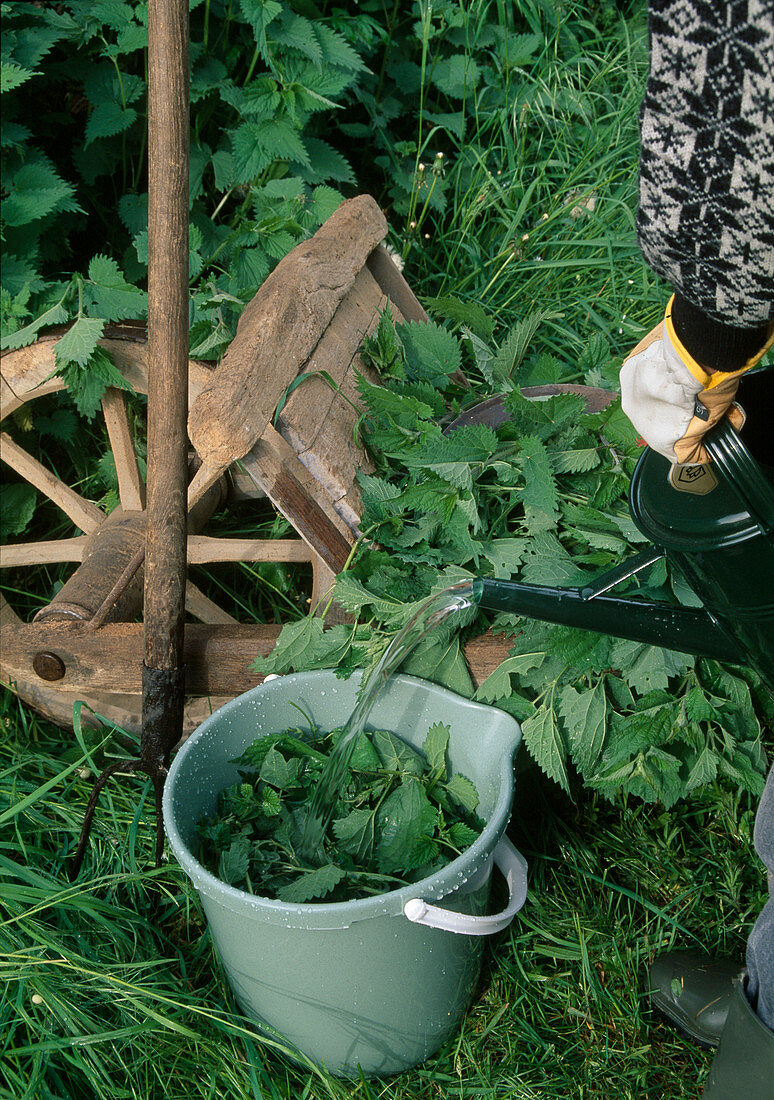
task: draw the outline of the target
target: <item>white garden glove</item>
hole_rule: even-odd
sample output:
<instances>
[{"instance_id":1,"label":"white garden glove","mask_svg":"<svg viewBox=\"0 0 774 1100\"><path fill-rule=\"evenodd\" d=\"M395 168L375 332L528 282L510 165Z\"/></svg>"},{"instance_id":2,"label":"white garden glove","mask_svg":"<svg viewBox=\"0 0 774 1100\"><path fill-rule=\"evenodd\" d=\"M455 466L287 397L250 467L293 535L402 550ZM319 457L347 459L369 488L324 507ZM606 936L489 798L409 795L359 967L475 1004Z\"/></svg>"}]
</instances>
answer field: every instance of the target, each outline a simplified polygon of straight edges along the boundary
<instances>
[{"instance_id":1,"label":"white garden glove","mask_svg":"<svg viewBox=\"0 0 774 1100\"><path fill-rule=\"evenodd\" d=\"M623 364L620 375L623 410L647 443L673 463L691 465L709 462L709 456L702 443L703 435L727 415L736 429L741 428L745 418L743 411L734 401L740 377L762 357L772 340L740 369L733 371L708 373L689 354L676 336L672 322L670 300L664 320L635 347Z\"/></svg>"}]
</instances>

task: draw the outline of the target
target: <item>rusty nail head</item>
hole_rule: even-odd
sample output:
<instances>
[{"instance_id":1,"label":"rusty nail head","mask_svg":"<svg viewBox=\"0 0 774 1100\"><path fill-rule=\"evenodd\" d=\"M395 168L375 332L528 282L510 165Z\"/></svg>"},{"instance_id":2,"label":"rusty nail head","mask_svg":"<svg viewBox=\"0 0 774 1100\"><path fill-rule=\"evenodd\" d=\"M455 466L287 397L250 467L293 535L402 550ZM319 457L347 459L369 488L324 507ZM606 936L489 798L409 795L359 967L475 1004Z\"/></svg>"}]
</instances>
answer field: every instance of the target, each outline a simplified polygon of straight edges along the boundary
<instances>
[{"instance_id":1,"label":"rusty nail head","mask_svg":"<svg viewBox=\"0 0 774 1100\"><path fill-rule=\"evenodd\" d=\"M56 681L63 678L66 671L66 667L62 659L57 654L49 652L42 651L35 654L32 664L34 670L39 677L47 681Z\"/></svg>"}]
</instances>

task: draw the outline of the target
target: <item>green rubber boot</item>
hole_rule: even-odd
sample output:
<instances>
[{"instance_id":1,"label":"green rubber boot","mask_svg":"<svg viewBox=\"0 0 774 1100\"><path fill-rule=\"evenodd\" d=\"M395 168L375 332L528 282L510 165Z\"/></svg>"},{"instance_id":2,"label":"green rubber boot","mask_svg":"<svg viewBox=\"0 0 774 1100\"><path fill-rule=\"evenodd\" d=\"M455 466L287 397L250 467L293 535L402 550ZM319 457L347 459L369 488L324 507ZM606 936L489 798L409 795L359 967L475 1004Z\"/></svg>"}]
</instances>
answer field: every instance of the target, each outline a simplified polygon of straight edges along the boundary
<instances>
[{"instance_id":1,"label":"green rubber boot","mask_svg":"<svg viewBox=\"0 0 774 1100\"><path fill-rule=\"evenodd\" d=\"M735 980L740 976L741 964L730 960L717 960L691 952L670 952L656 958L648 973L651 1004L684 1034L705 1049L717 1047L726 1022Z\"/></svg>"},{"instance_id":2,"label":"green rubber boot","mask_svg":"<svg viewBox=\"0 0 774 1100\"><path fill-rule=\"evenodd\" d=\"M744 993L744 979L740 978L733 983L733 991L727 1019L703 1094L703 1100L770 1100L774 1094L774 1034L757 1015Z\"/></svg>"}]
</instances>

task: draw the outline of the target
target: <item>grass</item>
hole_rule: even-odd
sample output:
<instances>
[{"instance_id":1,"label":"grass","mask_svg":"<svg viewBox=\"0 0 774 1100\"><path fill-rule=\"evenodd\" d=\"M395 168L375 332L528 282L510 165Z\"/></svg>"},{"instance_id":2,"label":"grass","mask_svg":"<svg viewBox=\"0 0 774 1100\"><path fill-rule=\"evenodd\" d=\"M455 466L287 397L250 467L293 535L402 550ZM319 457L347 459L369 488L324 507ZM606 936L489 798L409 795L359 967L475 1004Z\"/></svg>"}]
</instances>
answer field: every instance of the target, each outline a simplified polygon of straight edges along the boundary
<instances>
[{"instance_id":1,"label":"grass","mask_svg":"<svg viewBox=\"0 0 774 1100\"><path fill-rule=\"evenodd\" d=\"M648 1008L645 968L656 953L680 945L742 959L745 935L764 897L765 881L751 844L754 807L746 795L716 786L668 811L623 799L611 804L579 788L573 803L529 769L519 775L511 834L530 862L530 898L522 914L489 947L477 994L460 1032L423 1066L391 1080L344 1082L289 1060L279 1040L260 1039L239 1013L223 978L196 896L173 860L153 869L153 809L148 785L135 778L105 790L85 867L74 885L66 875L95 771L123 750L109 730L76 737L39 720L6 691L0 711L5 732L0 745L0 966L5 980L0 998L0 1097L4 1100L215 1100L318 1100L357 1097L366 1100L531 1100L698 1096L711 1059L665 1026ZM643 4L627 7L569 4L564 24L546 35L537 63L505 70L500 87L480 86L468 106L463 137L426 119L404 118L390 130L387 165L362 157L359 186L376 194L389 213L393 245L405 255L407 279L425 299L452 295L480 304L492 318L498 335L530 312L545 311L538 350L552 353L556 374L572 380L592 335L605 341L608 370L657 318L666 294L637 253L635 235L637 112L645 71ZM201 583L216 600L230 594L236 615L287 616L299 602L296 580L247 569ZM5 578L14 603L26 614L45 602L58 577L49 569L36 592L19 572ZM501 16L505 4L469 4L464 51L478 57L487 25ZM418 159L432 160L443 151L445 204L426 202ZM226 518L223 532L261 534L273 525L270 516ZM520 5L526 31L541 23L549 6L528 0ZM423 148L400 154L398 141L420 133ZM26 537L53 537L56 520L41 510L46 533ZM425 43L431 68L438 42L426 30ZM402 171L408 184L402 203L394 182ZM568 46L570 32L584 44L580 51Z\"/></svg>"},{"instance_id":2,"label":"grass","mask_svg":"<svg viewBox=\"0 0 774 1100\"><path fill-rule=\"evenodd\" d=\"M746 799L718 789L668 812L636 803L611 805L579 790L574 804L530 770L519 776L511 835L530 862L530 896L522 914L488 948L477 994L460 1032L424 1065L390 1080L344 1082L288 1059L279 1040L260 1039L240 1015L224 980L195 892L173 860L153 869L153 813L149 785L139 780L111 784L104 794L85 868L74 884L66 873L89 791L91 769L120 751L108 730L74 746L72 736L29 715L9 693L2 709L6 734L0 753L0 862L4 883L0 904L0 967L4 981L0 1017L3 1048L0 1096L21 1100L237 1098L382 1098L425 1100L433 1098L696 1097L710 1059L656 1019L647 1005L645 968L655 953L679 945L742 958L745 931L763 900L764 881L750 844L753 810Z\"/></svg>"}]
</instances>

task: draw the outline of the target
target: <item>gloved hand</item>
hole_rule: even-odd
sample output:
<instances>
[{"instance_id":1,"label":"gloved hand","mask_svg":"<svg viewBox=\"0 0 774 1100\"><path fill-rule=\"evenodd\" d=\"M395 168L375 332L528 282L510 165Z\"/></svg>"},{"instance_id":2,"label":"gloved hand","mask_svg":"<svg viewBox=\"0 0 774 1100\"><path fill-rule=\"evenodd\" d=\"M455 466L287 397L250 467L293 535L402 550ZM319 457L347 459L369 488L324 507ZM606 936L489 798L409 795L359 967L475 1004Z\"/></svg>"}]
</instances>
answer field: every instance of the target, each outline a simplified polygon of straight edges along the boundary
<instances>
[{"instance_id":1,"label":"gloved hand","mask_svg":"<svg viewBox=\"0 0 774 1100\"><path fill-rule=\"evenodd\" d=\"M763 356L771 341L739 369L729 372L708 372L693 359L676 336L671 316L671 299L664 320L635 347L623 364L620 375L623 410L648 444L674 463L692 465L710 461L702 442L703 436L726 415L738 430L744 423L744 412L734 401L741 376Z\"/></svg>"}]
</instances>

